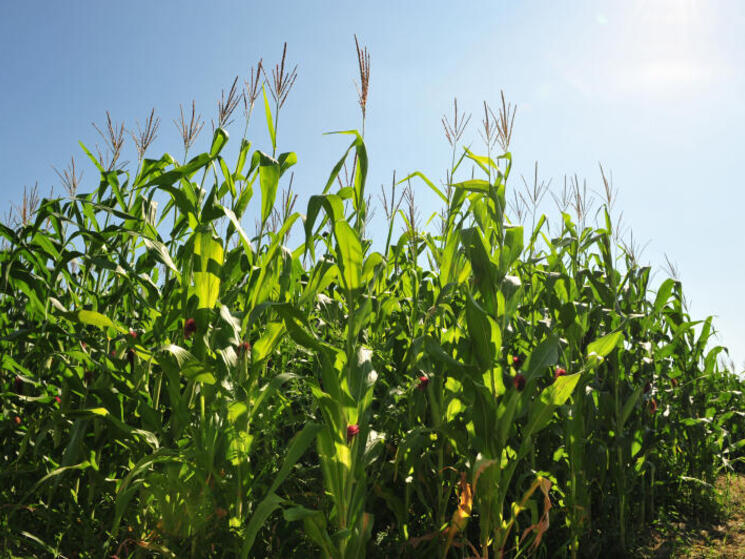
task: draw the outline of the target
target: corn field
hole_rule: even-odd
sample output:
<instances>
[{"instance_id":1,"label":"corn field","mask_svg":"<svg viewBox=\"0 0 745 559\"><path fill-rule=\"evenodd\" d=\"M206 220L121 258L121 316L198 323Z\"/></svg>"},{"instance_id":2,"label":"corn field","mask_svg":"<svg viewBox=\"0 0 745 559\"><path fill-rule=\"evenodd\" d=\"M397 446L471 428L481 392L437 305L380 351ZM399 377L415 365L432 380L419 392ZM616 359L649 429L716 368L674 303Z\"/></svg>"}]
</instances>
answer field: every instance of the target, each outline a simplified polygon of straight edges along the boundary
<instances>
[{"instance_id":1,"label":"corn field","mask_svg":"<svg viewBox=\"0 0 745 559\"><path fill-rule=\"evenodd\" d=\"M557 217L535 211L546 185L520 190L510 175L513 157L508 148L516 111L503 100L496 114L485 105L484 152L460 144L465 118L443 119L452 155L443 187L419 171L392 182L380 205L379 243L370 236L373 207L364 134L370 56L359 46L361 131L344 131L350 145L303 210L296 212L290 177L299 155L278 149L279 115L297 75L282 63L268 76L257 68L240 95L235 84L222 100L208 152L188 155L202 124L193 109L181 112L184 158L145 156L158 125L153 113L136 142L138 160L130 170L118 163L124 132L108 119L109 158L86 151L97 178L81 182L74 166L62 174L68 195L31 202L17 221L0 226L0 278L0 541L4 557L401 557L478 558L627 556L648 524L663 510L706 511L716 475L738 469L745 447L743 380L723 364L724 348L713 344L713 321L690 318L680 281L672 277L652 283L650 267L639 265L633 245L621 242L611 186L604 176L606 200L594 213L583 207L578 181L557 196ZM254 103L265 118L271 149L255 149L244 131L235 160L224 160L228 122L243 99L247 130ZM414 192L439 199L442 210L423 226L418 215ZM257 216L256 233L248 234L248 215Z\"/></svg>"}]
</instances>

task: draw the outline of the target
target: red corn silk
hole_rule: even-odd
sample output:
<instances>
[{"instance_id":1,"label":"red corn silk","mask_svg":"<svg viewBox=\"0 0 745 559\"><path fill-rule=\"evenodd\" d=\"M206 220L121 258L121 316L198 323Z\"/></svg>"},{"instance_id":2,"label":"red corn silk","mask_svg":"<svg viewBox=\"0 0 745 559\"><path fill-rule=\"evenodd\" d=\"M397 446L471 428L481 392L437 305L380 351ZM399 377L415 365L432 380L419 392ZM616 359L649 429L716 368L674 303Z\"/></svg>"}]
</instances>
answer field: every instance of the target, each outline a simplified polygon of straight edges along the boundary
<instances>
[{"instance_id":1,"label":"red corn silk","mask_svg":"<svg viewBox=\"0 0 745 559\"><path fill-rule=\"evenodd\" d=\"M131 348L127 350L126 355L127 360L130 368L130 373L134 375L135 365L135 353L134 349Z\"/></svg>"},{"instance_id":2,"label":"red corn silk","mask_svg":"<svg viewBox=\"0 0 745 559\"><path fill-rule=\"evenodd\" d=\"M564 368L558 367L555 370L555 380L562 376L564 376L568 373L567 372Z\"/></svg>"},{"instance_id":3,"label":"red corn silk","mask_svg":"<svg viewBox=\"0 0 745 559\"><path fill-rule=\"evenodd\" d=\"M347 427L347 440L349 441L351 440L359 434L359 426L356 424L352 424Z\"/></svg>"},{"instance_id":4,"label":"red corn silk","mask_svg":"<svg viewBox=\"0 0 745 559\"><path fill-rule=\"evenodd\" d=\"M197 324L194 318L190 318L185 321L184 326L184 338L188 339L196 332L197 328Z\"/></svg>"},{"instance_id":5,"label":"red corn silk","mask_svg":"<svg viewBox=\"0 0 745 559\"><path fill-rule=\"evenodd\" d=\"M418 377L419 382L417 386L418 391L419 390L425 390L429 382L429 378L427 376L423 375Z\"/></svg>"},{"instance_id":6,"label":"red corn silk","mask_svg":"<svg viewBox=\"0 0 745 559\"><path fill-rule=\"evenodd\" d=\"M525 376L520 373L519 373L514 377L513 382L514 388L520 391L524 390L526 384L526 380Z\"/></svg>"}]
</instances>

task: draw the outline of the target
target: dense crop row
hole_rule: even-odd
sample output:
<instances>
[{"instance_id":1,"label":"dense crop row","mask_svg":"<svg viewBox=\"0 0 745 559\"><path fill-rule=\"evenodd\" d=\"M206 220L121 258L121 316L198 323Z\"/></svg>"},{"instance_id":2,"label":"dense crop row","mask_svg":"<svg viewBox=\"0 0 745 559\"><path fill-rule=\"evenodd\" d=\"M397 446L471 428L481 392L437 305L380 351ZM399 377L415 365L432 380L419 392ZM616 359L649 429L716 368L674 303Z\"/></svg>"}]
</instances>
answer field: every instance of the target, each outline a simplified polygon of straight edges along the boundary
<instances>
[{"instance_id":1,"label":"dense crop row","mask_svg":"<svg viewBox=\"0 0 745 559\"><path fill-rule=\"evenodd\" d=\"M637 530L672 502L700 507L716 472L733 464L745 437L740 379L717 364L721 347L710 347L711 321L693 322L686 312L680 282L667 278L651 293L650 271L617 243L609 208L601 208L599 227L562 213L559 233L549 234L545 216L538 216L527 230L505 216L511 153L491 156L454 152L451 179L442 191L420 173L405 180L408 197L414 181L438 196L444 208L438 233L420 229L414 212L401 211L395 189L386 204L387 242L376 248L366 236L370 199L366 193L367 156L362 136L350 131L351 145L320 194L310 197L304 217L294 212L290 195L277 205L277 192L297 158L294 153L267 155L244 141L232 166L221 155L228 133L217 127L210 150L181 164L168 154L157 160L141 157L134 175L91 157L102 177L95 191L42 201L37 211L16 227L1 226L0 279L1 438L0 529L3 556L58 552L67 557L135 556L194 557L359 557L368 556L512 557L535 550L541 556L591 556L632 546ZM243 229L245 213L255 205L260 223L252 239ZM265 103L273 150L281 90L273 113ZM348 184L338 175L347 159L354 169ZM160 210L153 201L165 196L169 203ZM303 230L295 248L285 246Z\"/></svg>"}]
</instances>

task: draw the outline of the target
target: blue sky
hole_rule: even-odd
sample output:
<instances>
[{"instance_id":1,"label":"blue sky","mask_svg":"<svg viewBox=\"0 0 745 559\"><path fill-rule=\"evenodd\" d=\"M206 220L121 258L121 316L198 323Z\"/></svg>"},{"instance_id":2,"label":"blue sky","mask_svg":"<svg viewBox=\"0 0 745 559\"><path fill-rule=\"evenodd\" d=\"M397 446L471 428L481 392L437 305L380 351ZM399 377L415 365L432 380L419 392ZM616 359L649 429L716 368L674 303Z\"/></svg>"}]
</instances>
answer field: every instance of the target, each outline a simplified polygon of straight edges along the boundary
<instances>
[{"instance_id":1,"label":"blue sky","mask_svg":"<svg viewBox=\"0 0 745 559\"><path fill-rule=\"evenodd\" d=\"M303 199L320 190L348 140L321 133L359 127L353 33L368 47L373 58L366 136L371 161L369 188L390 183L391 172L422 171L439 183L449 162L449 148L443 136L440 117L451 113L453 96L474 119L464 139L478 151L477 126L483 99L496 106L500 89L519 107L511 149L515 162L512 186L538 162L540 176L559 186L567 173L587 179L588 189L601 189L598 161L612 174L624 220L641 244L648 244L640 259L653 265L660 281L665 254L678 266L695 318L715 314L721 343L728 346L739 368L745 361L745 261L740 232L745 201L739 173L745 137L745 4L736 1L654 0L553 2L469 2L457 7L451 2L199 2L171 1L4 3L0 11L0 116L0 162L3 172L0 200L3 216L10 204L19 200L24 186L38 182L42 195L59 182L51 166L63 168L73 154L85 168L83 190L93 188L94 172L82 159L78 139L91 147L100 141L90 122L103 123L107 111L131 128L155 107L162 120L160 135L149 153L182 155L173 119L193 99L206 119L214 118L221 89L228 89L235 74L244 78L259 58L274 65L286 40L289 63L298 64L298 80L283 110L278 139L280 149L299 153L294 186ZM256 111L248 135L259 147L268 145L261 113ZM436 209L431 196L421 189L418 202L424 219ZM243 127L237 123L230 132L239 137Z\"/></svg>"}]
</instances>

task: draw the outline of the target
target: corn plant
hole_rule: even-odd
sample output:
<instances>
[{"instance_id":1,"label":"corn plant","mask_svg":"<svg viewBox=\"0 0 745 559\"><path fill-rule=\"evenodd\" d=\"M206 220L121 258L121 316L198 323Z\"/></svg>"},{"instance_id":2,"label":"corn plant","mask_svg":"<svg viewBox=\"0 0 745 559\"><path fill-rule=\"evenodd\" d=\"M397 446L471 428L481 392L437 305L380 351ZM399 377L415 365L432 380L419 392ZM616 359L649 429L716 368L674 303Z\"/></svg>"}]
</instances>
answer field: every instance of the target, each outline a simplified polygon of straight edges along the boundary
<instances>
[{"instance_id":1,"label":"corn plant","mask_svg":"<svg viewBox=\"0 0 745 559\"><path fill-rule=\"evenodd\" d=\"M484 155L461 145L470 118L454 104L454 118L442 120L451 151L442 188L419 170L395 180L383 200L384 218L376 222L367 185L369 165L364 133L370 74L370 55L355 37L363 131L340 132L351 141L323 184L308 197L304 215L296 211L291 172L299 157L278 142L280 113L299 74L287 64L287 50L268 74L260 61L239 93L237 78L221 97L210 143L201 154L196 148L204 123L193 107L177 121L184 158L147 156L160 122L152 111L134 138L138 161L130 173L122 163L125 128L107 116L105 154L82 148L97 176L83 183L75 159L61 175L67 195L39 200L29 193L14 223L0 225L0 447L0 539L4 556L125 557L520 557L525 556L596 557L604 550L630 554L641 528L672 508L694 513L710 506L712 483L721 472L739 470L745 457L745 415L742 380L722 362L727 350L713 344L714 320L690 318L680 280L672 276L654 284L651 267L639 265L634 245L625 243L607 182L605 201L594 216L578 179L557 196L558 222L538 210L546 185L518 194L510 178L513 157L509 147L516 111L502 96L499 112L484 104ZM265 151L252 145L249 122L255 102L263 103L269 143ZM242 99L245 121L233 161L227 161L228 127ZM417 200L420 186L443 207L423 223Z\"/></svg>"}]
</instances>

